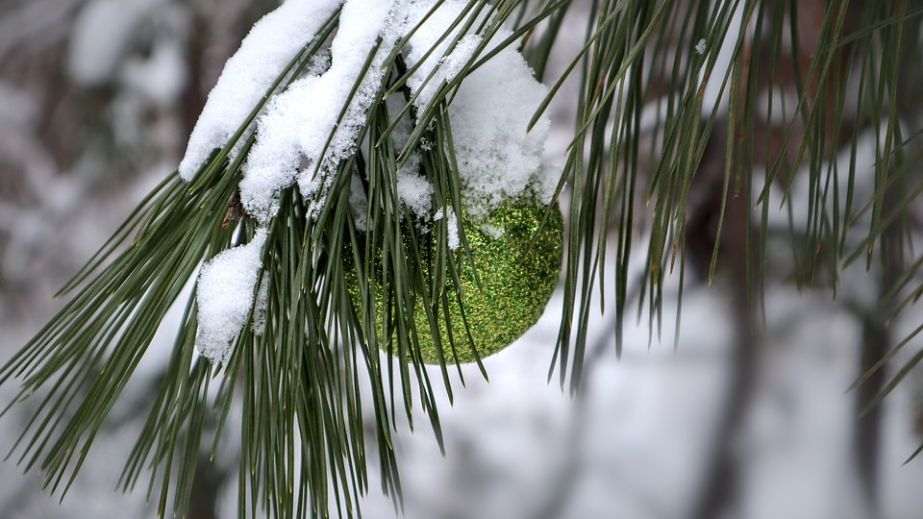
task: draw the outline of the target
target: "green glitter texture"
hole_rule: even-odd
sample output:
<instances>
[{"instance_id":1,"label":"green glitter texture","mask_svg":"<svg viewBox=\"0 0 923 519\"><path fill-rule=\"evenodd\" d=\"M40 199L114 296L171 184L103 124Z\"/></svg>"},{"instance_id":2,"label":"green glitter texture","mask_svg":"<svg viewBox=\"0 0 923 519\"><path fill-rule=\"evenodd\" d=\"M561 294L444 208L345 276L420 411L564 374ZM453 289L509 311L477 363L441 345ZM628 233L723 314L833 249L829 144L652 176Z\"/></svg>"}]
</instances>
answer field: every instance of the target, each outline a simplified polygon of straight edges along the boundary
<instances>
[{"instance_id":1,"label":"green glitter texture","mask_svg":"<svg viewBox=\"0 0 923 519\"><path fill-rule=\"evenodd\" d=\"M477 348L477 357L468 340L456 289L452 280L447 280L448 309L457 360L461 363L474 362L478 356L482 359L504 349L521 336L539 319L556 285L561 267L563 243L563 223L560 210L556 207L551 210L533 202L505 202L483 222L475 224L465 217L461 218L463 229L482 286L477 285L472 267L461 248L454 253L461 266L460 275L465 314L473 345ZM419 297L413 314L422 360L429 364L439 364L439 357L422 304L423 297ZM446 362L453 362L445 315L441 314L437 318ZM350 292L355 303L359 301L357 283L351 283ZM383 308L382 293L377 293L376 307ZM383 328L380 317L383 312L377 311L379 334ZM387 341L380 339L382 349L388 348Z\"/></svg>"}]
</instances>

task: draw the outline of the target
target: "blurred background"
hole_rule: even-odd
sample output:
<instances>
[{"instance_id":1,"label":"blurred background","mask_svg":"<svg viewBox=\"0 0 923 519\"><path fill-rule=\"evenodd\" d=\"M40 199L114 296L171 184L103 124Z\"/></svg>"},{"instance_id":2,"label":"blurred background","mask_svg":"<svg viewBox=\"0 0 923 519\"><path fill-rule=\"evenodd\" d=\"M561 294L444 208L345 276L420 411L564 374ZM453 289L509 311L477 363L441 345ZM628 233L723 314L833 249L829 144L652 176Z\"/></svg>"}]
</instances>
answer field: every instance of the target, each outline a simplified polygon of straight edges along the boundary
<instances>
[{"instance_id":1,"label":"blurred background","mask_svg":"<svg viewBox=\"0 0 923 519\"><path fill-rule=\"evenodd\" d=\"M447 453L443 458L429 430L401 427L397 448L405 489L405 516L415 519L584 519L607 518L644 519L920 519L923 515L923 461L904 462L923 442L923 373L914 372L882 404L860 417L860 410L884 379L871 380L872 389L847 390L856 377L923 322L921 308L908 307L897 320L887 321L881 295L889 282L887 268L859 266L844 273L836 299L825 286L796 285L784 276L767 275L764 310L739 304L746 277L733 240L742 235L731 222L719 276L710 287L701 275L712 249L715 208L720 200L726 126L721 102L711 101L718 122L690 198L691 270L686 279L679 342L672 340L678 289L676 278L665 289L662 334L643 311L627 325L623 358L614 358L614 317L595 311L583 392L571 397L547 377L563 301L556 293L541 321L513 346L486 361L489 384L470 368L452 406L446 398L441 410ZM176 166L210 87L252 23L277 3L270 0L0 0L0 362L10 357L61 306L52 294L105 240L146 192ZM142 488L126 496L113 488L140 428L180 317L167 321L65 500L47 497L34 473L23 475L15 456L0 466L0 518L153 517ZM191 518L236 517L236 438L231 437L215 462L199 464ZM567 84L552 109L555 125L547 159L560 163L572 132L575 84ZM581 44L583 25L576 15L569 23L545 79L556 77ZM30 415L28 402L0 419L0 449L12 448ZM810 42L824 9L824 0L801 1L798 28L803 42ZM365 518L398 517L389 500L373 491L363 503ZM844 152L843 161L858 160L858 173L871 172L872 142L864 148L860 133L858 154ZM764 140L778 139L787 114L766 112ZM770 261L786 262L787 244L770 236ZM906 346L893 362L895 368L921 350L918 339ZM807 217L778 211L779 227ZM873 188L872 179L857 179L857 197ZM812 51L809 43L787 59L800 62ZM0 389L3 405L14 397L15 386ZM808 197L807 188L795 181L792 197Z\"/></svg>"}]
</instances>

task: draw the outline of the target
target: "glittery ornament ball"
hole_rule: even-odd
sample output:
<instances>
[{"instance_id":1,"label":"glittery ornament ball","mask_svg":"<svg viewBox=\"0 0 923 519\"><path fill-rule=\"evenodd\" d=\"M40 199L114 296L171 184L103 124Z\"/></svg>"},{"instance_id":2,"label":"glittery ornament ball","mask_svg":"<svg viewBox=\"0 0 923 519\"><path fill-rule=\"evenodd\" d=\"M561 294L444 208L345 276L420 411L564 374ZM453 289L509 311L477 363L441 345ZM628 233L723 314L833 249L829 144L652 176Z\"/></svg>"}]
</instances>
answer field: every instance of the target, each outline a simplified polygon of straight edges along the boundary
<instances>
[{"instance_id":1,"label":"glittery ornament ball","mask_svg":"<svg viewBox=\"0 0 923 519\"><path fill-rule=\"evenodd\" d=\"M504 202L486 220L475 223L464 217L461 222L475 268L467 260L461 247L454 253L461 263L460 282L464 313L458 303L458 289L451 280L447 280L448 320L442 313L437 317L446 362L473 362L503 350L524 334L540 317L556 285L561 267L563 242L563 224L560 211L556 206L551 210L534 202ZM423 362L432 364L439 363L439 356L422 303L419 297L413 315ZM454 339L455 357L451 352L447 322L451 323L451 334ZM387 348L388 341L379 339L382 348ZM381 305L381 294L376 294L377 305ZM472 343L477 349L477 356L472 349ZM379 334L382 327L379 321Z\"/></svg>"}]
</instances>

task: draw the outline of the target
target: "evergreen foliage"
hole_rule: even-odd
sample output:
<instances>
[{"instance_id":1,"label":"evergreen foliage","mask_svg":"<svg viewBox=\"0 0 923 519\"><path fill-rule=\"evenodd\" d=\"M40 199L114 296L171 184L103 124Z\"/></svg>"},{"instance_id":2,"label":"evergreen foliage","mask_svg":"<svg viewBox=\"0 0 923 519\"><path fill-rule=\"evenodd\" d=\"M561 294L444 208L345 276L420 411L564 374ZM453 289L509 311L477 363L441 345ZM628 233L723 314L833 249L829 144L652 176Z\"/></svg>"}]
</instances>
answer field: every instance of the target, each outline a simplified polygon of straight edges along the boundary
<instances>
[{"instance_id":1,"label":"evergreen foliage","mask_svg":"<svg viewBox=\"0 0 923 519\"><path fill-rule=\"evenodd\" d=\"M564 309L551 373L572 392L580 388L591 300L603 284L615 284L616 331L629 316L629 263L638 253L647 258L639 307L649 311L652 333L660 333L663 282L671 274L686 279L690 195L710 140L724 139L721 207L706 271L709 281L717 275L729 199L746 203L749 296L758 301L770 268L765 261L774 236L785 234L795 266L780 276L804 284L826 284L835 296L840 272L857 261L870 268L897 254L895 282L887 292L896 314L914 303L923 291L919 272L923 262L909 246L913 223L909 208L923 190L918 106L913 104L919 48L920 2L829 1L815 42L802 42L798 2L746 0L637 2L592 0L582 46L562 76L543 78L553 85L546 102L536 108L536 121L569 79L579 84L575 130L555 196L569 196L564 257ZM218 450L233 400L242 400L239 506L241 516L357 515L358 496L367 490L366 457L373 451L379 455L384 489L399 500L401 484L393 449L394 428L399 412L413 425L412 409L421 406L438 441L441 437L436 391L452 392L451 373L458 349L472 337L439 333L452 290L473 262L463 230L458 252L449 247L448 218L434 220L431 230L408 225L401 208L394 174L418 151L437 206L464 213L448 107L464 77L497 55L487 43L504 23L516 28L501 46L519 46L542 79L566 18L580 11L575 0L471 0L457 22L450 50L467 34L481 35L481 43L456 77L439 85L428 106L417 110L407 82L415 68L405 66L401 41L384 60L384 82L361 130L358 149L334 169L326 196L306 201L295 186L282 193L280 212L269 222L260 283L268 285L265 331L245 326L224 366L195 355L196 316L194 296L187 305L168 368L119 485L128 492L148 474L147 490L162 516L187 510L200 449ZM241 209L237 191L244 159L257 138L255 119L271 96L295 81L324 50L337 30L338 12L292 61L227 145L214 153L190 183L173 174L154 190L59 295L70 297L66 306L0 372L0 384L18 380L22 388L12 405L38 392L34 416L14 447L19 463L41 471L51 492L65 493L167 312L191 282L202 262L255 237L256 225ZM875 140L874 190L866 195L857 190L856 150L863 135ZM348 201L355 176L363 178L368 207L363 230L358 229ZM809 215L805 227L772 228L768 214L780 206ZM920 352L882 387L872 403L878 403L923 357ZM394 128L406 112L416 121L405 145L395 145ZM769 138L761 112L786 114L782 134ZM438 359L441 384L424 368L423 343ZM920 331L899 342L857 385L880 369ZM810 184L808 200L798 201L787 195L802 180ZM811 45L809 64L785 59L804 45ZM798 94L793 104L780 94L790 78ZM361 409L374 408L374 430L365 428ZM219 423L213 438L203 434L209 419ZM350 289L357 284L363 297L357 302ZM404 108L397 114L389 102L397 99ZM724 104L705 95L710 88ZM719 118L727 128L715 133ZM622 349L618 332L614 355ZM396 353L383 358L378 348Z\"/></svg>"}]
</instances>

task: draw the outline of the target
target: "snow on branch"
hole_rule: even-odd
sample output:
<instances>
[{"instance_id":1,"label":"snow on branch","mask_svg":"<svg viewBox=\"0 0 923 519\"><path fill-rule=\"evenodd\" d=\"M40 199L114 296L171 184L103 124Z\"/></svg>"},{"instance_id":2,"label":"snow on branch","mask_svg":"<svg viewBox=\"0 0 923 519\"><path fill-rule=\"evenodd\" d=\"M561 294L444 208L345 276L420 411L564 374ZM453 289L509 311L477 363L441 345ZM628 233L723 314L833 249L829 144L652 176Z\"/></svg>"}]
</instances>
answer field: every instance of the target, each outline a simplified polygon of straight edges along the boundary
<instances>
[{"instance_id":1,"label":"snow on branch","mask_svg":"<svg viewBox=\"0 0 923 519\"><path fill-rule=\"evenodd\" d=\"M216 147L225 146L288 64L338 8L342 8L328 54L322 51L323 63L313 65L268 101L255 123L256 139L246 158L239 188L241 201L248 215L264 226L278 213L282 191L296 185L306 201L322 199L339 166L354 154L371 107L380 99L387 76L391 74L393 51L401 41L404 63L414 71L407 83L419 114L441 99L439 92L461 74L467 74L456 89L445 95L465 216L477 219L485 218L504 201L527 197L548 204L556 178L552 168L544 167L543 154L550 122L545 116L528 132L529 121L547 93L516 48L508 45L476 69L469 67L480 54L490 52L513 35L507 28L475 34L472 27L492 27L481 15L470 15L463 0L404 0L290 0L256 24L237 53L228 62L194 130L179 172L189 181ZM204 267L200 280L198 349L208 358L222 362L250 314L265 233L262 229L250 244L224 252ZM422 169L421 150L405 150L409 158L395 174L399 196L410 215L423 222L442 217L449 219L451 249L459 247L457 214L445 211L433 216L433 187ZM401 103L393 113L404 114L391 139L397 149L406 147L415 125L427 123L414 121ZM368 207L360 182L353 177L350 200L357 227L363 228ZM449 143L428 141L420 149L448 150ZM469 16L478 17L470 23L458 23Z\"/></svg>"},{"instance_id":2,"label":"snow on branch","mask_svg":"<svg viewBox=\"0 0 923 519\"><path fill-rule=\"evenodd\" d=\"M227 62L191 134L185 155L179 165L179 174L187 181L192 179L213 150L224 146L237 130L286 66L314 36L325 22L341 4L343 0L289 0L256 23L242 43L240 48Z\"/></svg>"},{"instance_id":3,"label":"snow on branch","mask_svg":"<svg viewBox=\"0 0 923 519\"><path fill-rule=\"evenodd\" d=\"M224 251L202 267L197 288L198 318L198 326L196 338L196 348L204 356L215 363L224 363L229 356L233 343L244 327L254 305L254 293L261 265L261 256L267 233L264 229L260 229L249 243Z\"/></svg>"}]
</instances>

